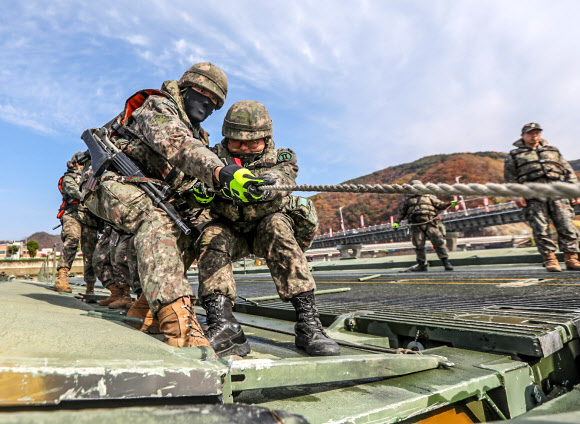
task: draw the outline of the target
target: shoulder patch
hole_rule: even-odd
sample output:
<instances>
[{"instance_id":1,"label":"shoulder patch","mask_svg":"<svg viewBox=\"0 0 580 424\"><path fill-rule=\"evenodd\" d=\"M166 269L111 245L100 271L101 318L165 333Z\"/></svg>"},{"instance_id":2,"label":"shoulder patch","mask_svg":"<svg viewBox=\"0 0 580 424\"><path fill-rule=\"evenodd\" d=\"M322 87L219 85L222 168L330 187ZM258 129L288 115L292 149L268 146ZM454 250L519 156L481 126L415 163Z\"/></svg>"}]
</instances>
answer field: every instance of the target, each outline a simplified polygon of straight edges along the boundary
<instances>
[{"instance_id":1,"label":"shoulder patch","mask_svg":"<svg viewBox=\"0 0 580 424\"><path fill-rule=\"evenodd\" d=\"M162 103L167 106L171 109L177 114L179 114L179 112L177 107L174 102L168 99L164 99L163 98Z\"/></svg>"},{"instance_id":2,"label":"shoulder patch","mask_svg":"<svg viewBox=\"0 0 580 424\"><path fill-rule=\"evenodd\" d=\"M282 162L286 162L295 161L295 157L294 153L286 150L285 150L278 153L277 160L278 163Z\"/></svg>"}]
</instances>

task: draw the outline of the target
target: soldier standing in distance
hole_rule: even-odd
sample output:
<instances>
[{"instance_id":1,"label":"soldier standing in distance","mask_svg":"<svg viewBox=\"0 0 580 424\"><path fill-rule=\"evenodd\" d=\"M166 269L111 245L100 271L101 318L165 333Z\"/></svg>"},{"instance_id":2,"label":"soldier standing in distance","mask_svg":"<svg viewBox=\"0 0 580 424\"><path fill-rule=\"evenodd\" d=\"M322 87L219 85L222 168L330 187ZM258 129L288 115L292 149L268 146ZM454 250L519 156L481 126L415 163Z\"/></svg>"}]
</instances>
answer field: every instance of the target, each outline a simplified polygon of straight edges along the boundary
<instances>
[{"instance_id":1,"label":"soldier standing in distance","mask_svg":"<svg viewBox=\"0 0 580 424\"><path fill-rule=\"evenodd\" d=\"M438 211L444 210L450 206L454 206L458 203L454 201L446 203L431 195L406 195L404 201L400 206L396 220L392 227L397 228L401 220L407 219L411 228L412 240L416 253L417 261L417 265L409 270L416 272L425 272L428 268L426 261L425 243L427 238L432 242L433 247L441 261L446 271L453 271L453 267L449 261L445 238L439 229L436 222ZM413 180L410 184L422 184L417 180Z\"/></svg>"},{"instance_id":2,"label":"soldier standing in distance","mask_svg":"<svg viewBox=\"0 0 580 424\"><path fill-rule=\"evenodd\" d=\"M225 190L214 198L209 207L214 221L204 227L200 238L199 275L199 296L207 313L208 329L205 333L218 356L234 355L245 356L250 352L250 347L240 325L231 312L237 295L231 262L252 253L265 258L280 297L284 301L290 301L296 310L295 345L305 349L307 354L317 356L340 355L339 345L327 336L322 327L315 302L314 291L316 287L304 254L318 228L318 221L313 204L307 200L283 191L266 192L260 202L244 206L232 197L230 192ZM240 101L231 106L225 117L222 132L225 138L212 149L228 167L242 166L254 171L269 185L294 185L298 169L295 153L289 149L276 149L272 137L272 122L266 108L258 101Z\"/></svg>"},{"instance_id":3,"label":"soldier standing in distance","mask_svg":"<svg viewBox=\"0 0 580 424\"><path fill-rule=\"evenodd\" d=\"M199 179L216 191L222 186L230 188L234 196L249 200L243 195L249 187L261 181L241 167L225 170L222 161L208 149L208 134L199 126L214 110L223 107L227 93L227 76L212 63L198 63L186 71L179 81L170 80L163 83L160 91L152 91L146 96L141 92L132 98L142 97L142 104L134 110L125 110L110 124L118 134L110 139L131 158L148 177L159 179L169 186L173 201L183 184L193 178ZM159 319L161 332L165 335L164 342L175 347L209 347L193 311L194 294L185 274L183 257L185 246L195 239L196 233L186 236L166 213L154 206L152 201L137 184L120 181L115 172L109 172L101 177L95 188L87 193L84 201L90 210L119 229L134 236L134 242L143 294L154 316ZM250 200L259 200L262 195L258 193ZM241 175L247 176L242 184Z\"/></svg>"},{"instance_id":4,"label":"soldier standing in distance","mask_svg":"<svg viewBox=\"0 0 580 424\"><path fill-rule=\"evenodd\" d=\"M61 220L62 227L61 236L63 243L63 249L57 266L58 274L55 284L56 291L72 293L72 290L68 282L68 276L77 252L80 240L84 267L84 280L86 284L86 294L94 294L94 287L96 279L92 264L93 253L97 243L98 237L97 230L98 220L81 202L82 197L79 187L83 165L83 160L88 160L84 152L80 151L74 154L71 160L67 162L67 170L59 182L59 188L62 194L63 201L58 216Z\"/></svg>"},{"instance_id":5,"label":"soldier standing in distance","mask_svg":"<svg viewBox=\"0 0 580 424\"><path fill-rule=\"evenodd\" d=\"M558 243L561 251L564 252L566 269L576 271L580 270L578 239L576 229L572 221L575 215L570 200L566 199L516 199L516 204L524 209L525 216L533 231L533 235L540 253L544 258L546 270L550 272L558 272L562 270L555 255L556 245L550 236L549 221L553 220L558 236ZM510 151L505 160L504 177L506 183L526 183L531 182L548 184L555 181L578 183L577 178L572 168L556 147L548 145L547 141L542 138L542 129L539 123L530 123L523 126L520 139L512 144L517 148Z\"/></svg>"}]
</instances>

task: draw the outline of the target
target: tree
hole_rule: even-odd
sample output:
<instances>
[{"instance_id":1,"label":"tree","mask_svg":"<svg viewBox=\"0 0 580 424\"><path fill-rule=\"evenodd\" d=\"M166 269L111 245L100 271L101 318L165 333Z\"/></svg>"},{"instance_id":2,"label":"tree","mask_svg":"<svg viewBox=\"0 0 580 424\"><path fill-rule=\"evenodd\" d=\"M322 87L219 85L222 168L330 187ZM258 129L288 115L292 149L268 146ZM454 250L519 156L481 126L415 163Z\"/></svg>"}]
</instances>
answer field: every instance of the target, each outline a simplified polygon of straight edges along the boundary
<instances>
[{"instance_id":1,"label":"tree","mask_svg":"<svg viewBox=\"0 0 580 424\"><path fill-rule=\"evenodd\" d=\"M12 256L19 252L20 249L19 246L15 245L11 245L10 247L9 245L7 250L9 255Z\"/></svg>"},{"instance_id":2,"label":"tree","mask_svg":"<svg viewBox=\"0 0 580 424\"><path fill-rule=\"evenodd\" d=\"M33 240L29 240L26 244L28 251L30 257L33 258L35 257L39 247L39 243L37 241Z\"/></svg>"}]
</instances>

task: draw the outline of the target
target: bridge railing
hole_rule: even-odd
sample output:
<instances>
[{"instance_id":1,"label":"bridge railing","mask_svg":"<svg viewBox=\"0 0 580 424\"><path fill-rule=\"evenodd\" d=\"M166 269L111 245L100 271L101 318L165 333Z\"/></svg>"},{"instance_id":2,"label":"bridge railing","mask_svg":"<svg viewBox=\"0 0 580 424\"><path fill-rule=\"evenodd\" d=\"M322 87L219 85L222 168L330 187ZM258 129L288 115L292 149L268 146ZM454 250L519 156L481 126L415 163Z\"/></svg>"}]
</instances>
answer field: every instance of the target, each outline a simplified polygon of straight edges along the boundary
<instances>
[{"instance_id":1,"label":"bridge railing","mask_svg":"<svg viewBox=\"0 0 580 424\"><path fill-rule=\"evenodd\" d=\"M442 221L468 216L476 216L491 213L495 213L518 208L513 200L509 202L501 203L493 205L489 205L486 209L486 206L467 209L467 215L465 210L461 210L452 212L444 212L439 215ZM393 228L390 223L386 224L381 224L335 232L332 235L328 234L324 234L315 236L314 240L322 240L349 235L386 230ZM404 227L407 221L403 221L401 226Z\"/></svg>"}]
</instances>

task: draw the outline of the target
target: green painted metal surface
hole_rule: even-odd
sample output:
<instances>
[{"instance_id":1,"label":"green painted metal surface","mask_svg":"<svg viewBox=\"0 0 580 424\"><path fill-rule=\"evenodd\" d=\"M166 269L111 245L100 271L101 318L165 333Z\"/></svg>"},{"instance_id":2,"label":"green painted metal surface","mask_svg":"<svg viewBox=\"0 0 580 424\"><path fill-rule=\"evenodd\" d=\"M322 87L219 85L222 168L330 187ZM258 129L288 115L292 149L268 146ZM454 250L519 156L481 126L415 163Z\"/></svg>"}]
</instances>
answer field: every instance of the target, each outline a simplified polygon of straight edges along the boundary
<instances>
[{"instance_id":1,"label":"green painted metal surface","mask_svg":"<svg viewBox=\"0 0 580 424\"><path fill-rule=\"evenodd\" d=\"M240 402L251 403L270 408L279 408L303 414L312 423L394 423L410 417L415 417L435 409L458 402L480 398L483 393L496 389L500 392L504 391L505 376L511 376L515 371L518 379L522 377L520 369L526 369L527 365L502 356L468 351L451 348L437 348L425 352L445 356L456 365L450 369L440 368L404 376L365 382L347 382L336 385L328 384L324 385L266 389L243 392L235 399ZM525 394L523 390L517 398L510 399L518 405L526 404ZM522 380L522 384L533 385L532 381L529 377ZM509 416L509 411L503 412Z\"/></svg>"},{"instance_id":2,"label":"green painted metal surface","mask_svg":"<svg viewBox=\"0 0 580 424\"><path fill-rule=\"evenodd\" d=\"M214 356L212 349L175 349L122 323L91 318L87 314L90 308L72 297L54 292L42 285L15 281L3 283L0 288L0 319L3 325L0 335L0 406L38 404L56 404L68 400L91 399L109 399L174 396L221 396L221 380L227 369L224 365L217 361L203 361L198 358Z\"/></svg>"},{"instance_id":3,"label":"green painted metal surface","mask_svg":"<svg viewBox=\"0 0 580 424\"><path fill-rule=\"evenodd\" d=\"M488 346L492 346L498 333L508 336L511 332L515 341L529 333L539 341L542 334L555 333L562 346L538 342L544 356L515 360L506 355L445 347L424 350L422 355L395 355L382 353L390 350L402 330L388 321L390 333L384 331L387 320L382 312L345 314L330 313L322 304L323 323L333 323L327 331L341 343L341 357L310 358L293 344L294 311L287 307L277 308L270 303L261 309L273 317L236 313L252 346L252 351L246 359L201 360L212 352L196 349L175 349L146 334L138 332L98 306L84 304L70 295L58 294L41 285L15 281L0 285L0 319L5 325L0 333L0 422L21 422L25 413L2 413L6 406L36 410L33 405L56 404L66 407L83 401L88 408L94 400L121 408L117 413L105 409L86 413L97 421L133 420L147 423L147 414L173 422L180 422L187 415L175 405L155 408L125 408L123 402L139 400L165 402L178 398L188 402L237 402L302 415L310 422L386 423L418 420L449 405L466 405L478 417L528 417L529 411L546 398L548 378L564 387L566 375L577 381L577 362L580 355L577 324L564 317L529 311L493 311L489 314L461 313L456 319L489 332ZM83 422L75 411L33 412L47 418L46 422ZM550 405L552 414L575 404L579 389L539 407L535 412ZM431 326L446 318L440 311L434 311ZM425 331L422 323L406 333L412 336ZM469 339L471 333L454 328L457 334ZM456 366L439 366L448 361ZM196 416L191 414L189 422L195 422ZM256 305L243 305L247 311ZM402 314L401 309L388 312ZM204 411L213 419L213 412ZM193 414L196 407L188 406Z\"/></svg>"}]
</instances>

